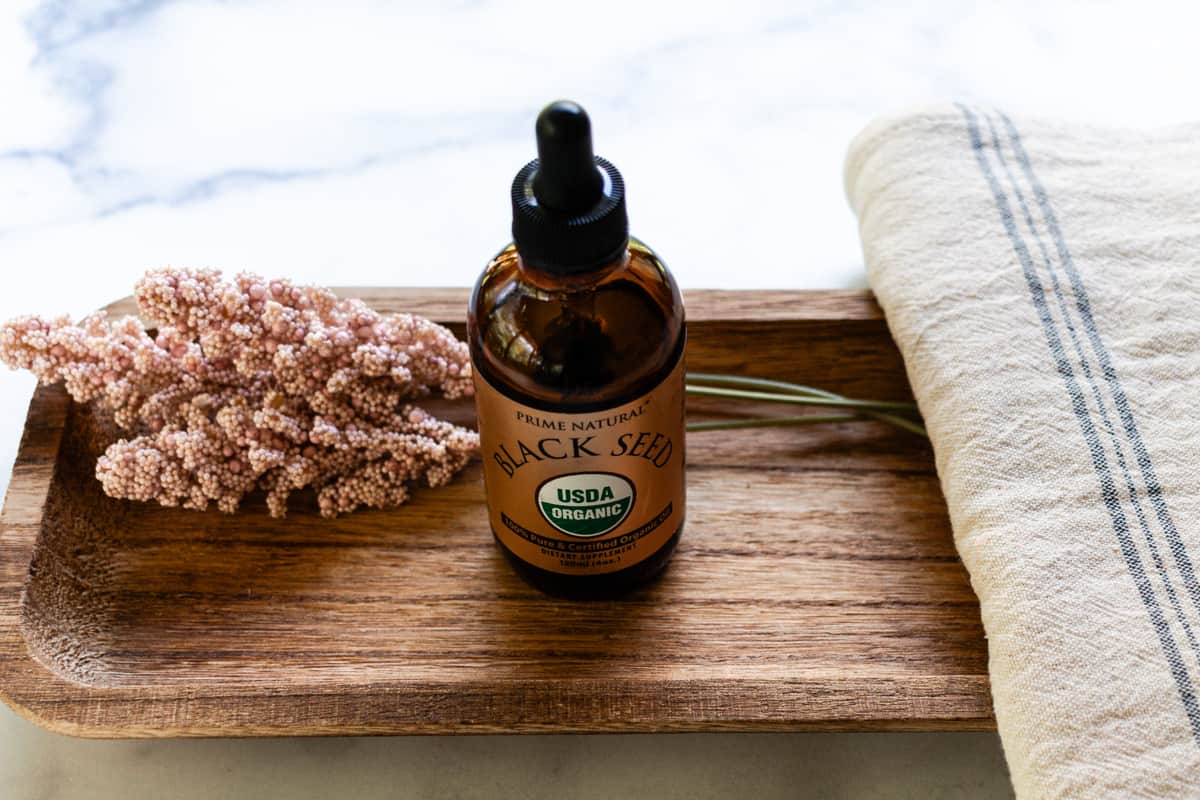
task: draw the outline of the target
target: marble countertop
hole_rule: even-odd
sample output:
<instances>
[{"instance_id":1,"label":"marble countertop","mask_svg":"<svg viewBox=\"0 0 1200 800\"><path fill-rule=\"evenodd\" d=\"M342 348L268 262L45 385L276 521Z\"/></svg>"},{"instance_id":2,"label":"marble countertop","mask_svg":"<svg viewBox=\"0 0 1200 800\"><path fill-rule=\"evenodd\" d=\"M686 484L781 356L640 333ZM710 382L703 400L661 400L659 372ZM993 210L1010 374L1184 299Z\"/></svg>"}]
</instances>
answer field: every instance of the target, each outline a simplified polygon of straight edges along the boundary
<instances>
[{"instance_id":1,"label":"marble countertop","mask_svg":"<svg viewBox=\"0 0 1200 800\"><path fill-rule=\"evenodd\" d=\"M676 3L615 0L586 10L565 2L383 2L379 0L8 0L0 11L0 224L0 314L82 312L122 295L145 268L168 264L244 269L324 284L456 285L470 283L488 257L508 239L508 182L533 153L532 118L547 100L569 96L589 108L599 152L617 163L627 179L633 232L660 250L684 287L845 287L865 284L854 224L840 185L845 144L871 117L909 105L957 99L1128 127L1200 120L1200 94L1179 90L1200 68L1195 12L1171 3L1080 4L1058 0L996 4L797 2ZM6 798L411 796L450 797L632 796L641 787L661 798L741 793L757 797L1001 797L1008 792L999 745L992 735L574 737L110 743L76 741L43 732L4 709L0 711L0 782ZM0 489L5 486L32 383L28 376L4 373L0 380Z\"/></svg>"}]
</instances>

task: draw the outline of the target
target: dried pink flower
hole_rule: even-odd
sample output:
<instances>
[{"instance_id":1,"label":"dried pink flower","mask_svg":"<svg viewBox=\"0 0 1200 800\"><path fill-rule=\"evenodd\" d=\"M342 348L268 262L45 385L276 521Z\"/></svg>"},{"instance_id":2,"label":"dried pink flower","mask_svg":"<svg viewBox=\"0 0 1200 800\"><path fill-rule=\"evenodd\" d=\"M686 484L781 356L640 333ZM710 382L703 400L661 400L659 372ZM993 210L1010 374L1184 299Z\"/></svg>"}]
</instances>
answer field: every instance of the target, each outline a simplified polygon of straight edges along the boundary
<instances>
[{"instance_id":1,"label":"dried pink flower","mask_svg":"<svg viewBox=\"0 0 1200 800\"><path fill-rule=\"evenodd\" d=\"M409 314L380 315L358 300L340 299L330 291L242 273L229 283L215 270L169 269L148 272L134 287L140 313L157 330L152 334L133 316L110 321L100 312L73 324L67 319L16 318L0 327L0 359L12 367L31 370L43 383L62 383L77 402L99 401L134 438L117 441L97 461L96 474L109 496L202 510L214 501L223 512L234 512L249 491L264 489L271 515L284 516L289 493L311 485L323 515L332 516L361 507L387 507L404 503L414 482L442 485L462 469L479 447L477 433L431 416L406 402L436 392L450 399L472 394L471 369L466 346L442 326Z\"/></svg>"}]
</instances>

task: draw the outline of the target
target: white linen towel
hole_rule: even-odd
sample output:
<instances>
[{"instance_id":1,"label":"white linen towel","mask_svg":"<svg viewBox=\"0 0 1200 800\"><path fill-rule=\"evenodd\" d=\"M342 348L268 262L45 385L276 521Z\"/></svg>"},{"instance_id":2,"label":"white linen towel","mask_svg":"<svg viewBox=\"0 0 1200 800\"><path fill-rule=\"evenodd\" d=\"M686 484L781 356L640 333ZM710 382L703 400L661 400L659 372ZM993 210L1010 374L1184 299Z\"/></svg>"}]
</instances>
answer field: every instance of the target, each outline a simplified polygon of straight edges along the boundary
<instances>
[{"instance_id":1,"label":"white linen towel","mask_svg":"<svg viewBox=\"0 0 1200 800\"><path fill-rule=\"evenodd\" d=\"M877 121L852 144L846 166L846 191L857 214L868 274L902 355L929 432L958 547L980 600L997 722L1016 791L1019 798L1200 798L1200 308L1200 126L1181 127L1152 133L1101 130L1037 120L1015 122L1001 112L955 105Z\"/></svg>"}]
</instances>

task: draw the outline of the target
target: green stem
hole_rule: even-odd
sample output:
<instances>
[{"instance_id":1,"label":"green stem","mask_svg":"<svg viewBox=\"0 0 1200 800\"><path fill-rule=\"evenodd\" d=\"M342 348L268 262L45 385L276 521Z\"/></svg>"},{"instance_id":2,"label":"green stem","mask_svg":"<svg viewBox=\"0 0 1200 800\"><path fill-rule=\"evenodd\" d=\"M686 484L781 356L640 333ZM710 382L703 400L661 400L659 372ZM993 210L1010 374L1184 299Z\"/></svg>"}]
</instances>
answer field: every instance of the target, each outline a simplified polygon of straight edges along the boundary
<instances>
[{"instance_id":1,"label":"green stem","mask_svg":"<svg viewBox=\"0 0 1200 800\"><path fill-rule=\"evenodd\" d=\"M712 384L718 387L752 389L775 391L799 397L814 397L840 401L848 399L835 393L809 386L776 380L719 374L689 372L686 379L693 384L688 386L688 390L694 393L709 393L695 391L703 387L694 384ZM928 436L924 427L919 423L898 415L876 411L864 411L866 416L891 424L902 429L924 437ZM918 413L915 404L905 403L893 403L893 407L902 413ZM735 425L728 425L731 429Z\"/></svg>"},{"instance_id":2,"label":"green stem","mask_svg":"<svg viewBox=\"0 0 1200 800\"><path fill-rule=\"evenodd\" d=\"M688 372L686 376L687 381L696 384L707 384L738 388L770 390L777 390L795 394L832 398L841 398L842 396L828 391L799 384L776 380L729 375L705 373Z\"/></svg>"},{"instance_id":3,"label":"green stem","mask_svg":"<svg viewBox=\"0 0 1200 800\"><path fill-rule=\"evenodd\" d=\"M886 422L907 431L923 437L928 438L928 434L925 428L919 423L904 418L899 416L884 414L870 414L880 421Z\"/></svg>"},{"instance_id":4,"label":"green stem","mask_svg":"<svg viewBox=\"0 0 1200 800\"><path fill-rule=\"evenodd\" d=\"M690 422L685 426L688 431L705 431L735 429L769 427L783 427L816 424L847 422L861 419L856 415L806 415L794 417L762 418L738 419L714 421Z\"/></svg>"},{"instance_id":5,"label":"green stem","mask_svg":"<svg viewBox=\"0 0 1200 800\"><path fill-rule=\"evenodd\" d=\"M911 404L898 402L857 400L841 397L804 396L797 394L789 394L773 393L688 384L686 388L688 393L694 394L771 402L823 407L846 408L863 411L912 411Z\"/></svg>"}]
</instances>

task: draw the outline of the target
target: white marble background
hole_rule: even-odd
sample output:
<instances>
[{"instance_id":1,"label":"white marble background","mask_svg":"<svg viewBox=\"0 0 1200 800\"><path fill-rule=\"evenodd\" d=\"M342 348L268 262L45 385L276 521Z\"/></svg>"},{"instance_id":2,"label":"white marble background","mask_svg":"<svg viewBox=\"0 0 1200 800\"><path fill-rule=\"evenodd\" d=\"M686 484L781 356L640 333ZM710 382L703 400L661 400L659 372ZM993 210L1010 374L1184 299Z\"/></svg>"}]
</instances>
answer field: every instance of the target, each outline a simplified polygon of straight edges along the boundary
<instances>
[{"instance_id":1,"label":"white marble background","mask_svg":"<svg viewBox=\"0 0 1200 800\"><path fill-rule=\"evenodd\" d=\"M863 284L854 224L840 189L846 141L872 116L912 104L958 99L1117 125L1147 126L1200 119L1197 13L1184 3L1042 1L1005 3L711 2L387 2L372 0L0 0L0 317L28 311L80 313L123 294L144 268L170 264L246 269L327 284L466 285L508 235L507 189L514 171L533 155L532 120L542 103L565 95L583 103L593 115L597 147L626 173L634 232L660 250L686 287L839 287ZM1008 791L994 736L654 737L95 744L44 734L0 710L0 795L6 798L320 796L540 796L537 789L591 796L629 795L642 779L662 797L742 794L758 797L991 797ZM26 376L3 374L0 385L0 489L6 482L31 384Z\"/></svg>"}]
</instances>

